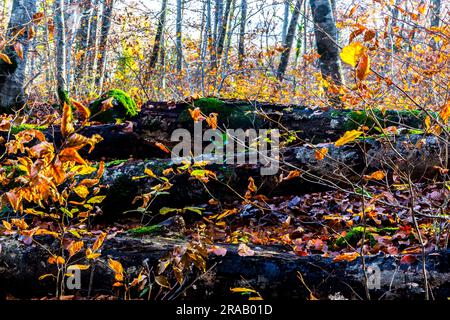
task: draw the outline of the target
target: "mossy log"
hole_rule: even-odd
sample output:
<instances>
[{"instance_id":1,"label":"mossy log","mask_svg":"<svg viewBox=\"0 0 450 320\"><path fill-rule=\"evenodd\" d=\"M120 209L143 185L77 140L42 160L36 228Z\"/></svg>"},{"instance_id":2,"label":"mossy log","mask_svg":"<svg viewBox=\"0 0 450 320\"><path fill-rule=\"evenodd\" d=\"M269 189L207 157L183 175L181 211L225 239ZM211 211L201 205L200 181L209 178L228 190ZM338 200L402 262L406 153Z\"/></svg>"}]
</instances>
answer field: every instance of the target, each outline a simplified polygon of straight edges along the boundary
<instances>
[{"instance_id":1,"label":"mossy log","mask_svg":"<svg viewBox=\"0 0 450 320\"><path fill-rule=\"evenodd\" d=\"M328 190L339 187L355 191L355 186L366 176L376 171L382 170L391 183L393 175L410 175L415 182L423 182L439 177L440 173L437 167L446 168L446 144L437 136L404 135L397 137L383 138L382 140L368 139L358 140L350 144L338 147L331 143L318 145L306 145L282 151L280 157L280 169L276 175L261 175L261 165L208 164L205 168L216 173L218 181L210 179L205 188L204 183L186 173L171 177L172 188L169 194L163 194L153 203L153 207L170 206L176 203L181 206L207 202L213 196L218 199L225 200L238 199L236 192L242 196L247 189L249 176L253 178L258 188L258 193L266 196L303 194L318 191ZM124 211L131 208L131 203L136 195L151 191L151 187L161 182L144 174L145 168L149 168L157 175L161 175L164 170L170 168L177 169L181 164L174 164L171 159L155 159L153 160L133 160L108 163L103 178L103 183L109 186L104 211L108 213L113 212ZM282 172L285 178L291 170L299 170L300 176L290 179L279 179ZM316 150L328 147L328 152L324 159L320 160L316 158ZM207 161L214 158L204 157ZM385 181L378 181L374 183L385 183ZM136 180L132 177L143 177Z\"/></svg>"},{"instance_id":2,"label":"mossy log","mask_svg":"<svg viewBox=\"0 0 450 320\"><path fill-rule=\"evenodd\" d=\"M161 158L169 156L154 144L159 142L171 148L176 142L170 142L173 131L179 128L193 129L193 122L187 110L197 106L207 115L214 112L219 114L218 118L219 128L240 129L280 128L281 133L292 132L300 139L293 140L293 144L331 142L335 141L347 131L363 126L367 126L370 134L380 134L378 128L395 126L405 132L416 131L422 129L424 125L424 117L419 111L387 111L383 113L379 111L363 111L328 109L324 110L307 108L299 106L287 106L241 101L222 101L215 99L201 99L191 103L181 103L172 105L167 103L148 103L143 106L141 112L136 116L130 119L131 123L95 125L83 128L80 133L87 136L99 134L105 139L98 144L91 154L83 153L86 157L93 160L100 159L125 159L131 157L138 159ZM51 127L44 131L48 139L59 143L62 138L58 127ZM8 134L3 131L2 135L6 138ZM203 128L208 130L208 126L204 124Z\"/></svg>"},{"instance_id":3,"label":"mossy log","mask_svg":"<svg viewBox=\"0 0 450 320\"><path fill-rule=\"evenodd\" d=\"M281 246L267 246L257 247L250 245L255 254L251 256L239 256L237 245L223 244L227 251L224 257L210 254L207 263L207 273L201 276L197 271L187 275L185 286L180 290L174 289L165 299L209 299L238 298L241 296L230 293L230 287L252 287L260 293L264 299L292 299L305 300L311 298L305 284L315 297L321 299L328 299L332 296L350 299L365 299L364 283L365 283L361 258L348 262L333 262L333 258L316 255L301 257ZM41 275L56 271L47 265L48 252L37 244L26 245L12 238L0 239L2 249L0 256L0 298L7 294L20 298L40 297L55 294L55 282L49 277L42 280L37 280ZM156 267L158 260L178 246L186 246L187 240L181 239L177 240L158 237L131 238L117 236L104 242L101 256L95 264L91 296L98 294L115 294L112 285L115 281L113 272L108 267L107 259L111 258L121 262L130 282L144 268ZM376 271L373 276L369 273L369 279L374 286L370 293L372 299L424 299L422 263L420 254L411 264L401 264L399 256L376 255L365 257L365 265ZM433 299L446 300L450 293L450 251L441 251L427 255L426 260L427 276ZM81 289L75 290L66 289L65 294L87 295L91 271L87 270L81 272ZM298 279L298 272L303 278L304 284ZM92 244L90 240L84 240L87 245ZM196 279L195 286L188 286ZM134 298L139 295L135 291ZM246 296L239 298L246 300Z\"/></svg>"}]
</instances>

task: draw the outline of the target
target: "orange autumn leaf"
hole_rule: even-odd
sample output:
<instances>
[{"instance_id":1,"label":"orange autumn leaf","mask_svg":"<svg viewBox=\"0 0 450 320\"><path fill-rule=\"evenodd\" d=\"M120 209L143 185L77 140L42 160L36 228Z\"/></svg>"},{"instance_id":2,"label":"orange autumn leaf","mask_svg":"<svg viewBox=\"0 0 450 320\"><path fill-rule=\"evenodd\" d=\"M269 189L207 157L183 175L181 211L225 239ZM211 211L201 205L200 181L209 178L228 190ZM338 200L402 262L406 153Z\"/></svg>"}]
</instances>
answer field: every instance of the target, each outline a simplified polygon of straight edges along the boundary
<instances>
[{"instance_id":1,"label":"orange autumn leaf","mask_svg":"<svg viewBox=\"0 0 450 320\"><path fill-rule=\"evenodd\" d=\"M73 161L79 164L81 164L85 165L86 163L86 161L79 155L78 151L74 148L65 148L60 152L59 157L60 161L65 162Z\"/></svg>"},{"instance_id":2,"label":"orange autumn leaf","mask_svg":"<svg viewBox=\"0 0 450 320\"><path fill-rule=\"evenodd\" d=\"M161 143L157 142L156 141L155 146L156 146L162 150L163 151L167 153L170 153L170 150L165 146Z\"/></svg>"},{"instance_id":3,"label":"orange autumn leaf","mask_svg":"<svg viewBox=\"0 0 450 320\"><path fill-rule=\"evenodd\" d=\"M82 241L76 241L78 242L73 242L69 245L68 249L70 258L71 257L73 256L77 253L83 248L84 244L84 242Z\"/></svg>"},{"instance_id":4,"label":"orange autumn leaf","mask_svg":"<svg viewBox=\"0 0 450 320\"><path fill-rule=\"evenodd\" d=\"M218 114L216 113L211 113L206 119L207 124L213 129L216 129L217 127L218 118Z\"/></svg>"},{"instance_id":5,"label":"orange autumn leaf","mask_svg":"<svg viewBox=\"0 0 450 320\"><path fill-rule=\"evenodd\" d=\"M448 120L450 116L450 101L449 99L441 110L439 114L442 119L446 125L448 122Z\"/></svg>"},{"instance_id":6,"label":"orange autumn leaf","mask_svg":"<svg viewBox=\"0 0 450 320\"><path fill-rule=\"evenodd\" d=\"M340 254L333 259L333 262L338 262L345 261L350 262L358 258L359 254L360 253L354 252L350 252L352 253L344 253Z\"/></svg>"},{"instance_id":7,"label":"orange autumn leaf","mask_svg":"<svg viewBox=\"0 0 450 320\"><path fill-rule=\"evenodd\" d=\"M119 261L114 260L110 258L108 261L108 264L111 269L115 272L116 276L115 276L117 281L123 281L123 270L124 272L122 265Z\"/></svg>"},{"instance_id":8,"label":"orange autumn leaf","mask_svg":"<svg viewBox=\"0 0 450 320\"><path fill-rule=\"evenodd\" d=\"M189 109L188 110L192 118L195 122L201 121L202 120L206 118L202 116L202 114L200 108L198 108L198 107L193 110Z\"/></svg>"},{"instance_id":9,"label":"orange autumn leaf","mask_svg":"<svg viewBox=\"0 0 450 320\"><path fill-rule=\"evenodd\" d=\"M83 120L88 120L91 114L90 109L85 106L81 103L72 99L71 100L71 101L74 106L80 114L82 116Z\"/></svg>"},{"instance_id":10,"label":"orange autumn leaf","mask_svg":"<svg viewBox=\"0 0 450 320\"><path fill-rule=\"evenodd\" d=\"M356 68L356 75L357 79L361 81L365 79L368 75L370 72L370 60L369 56L365 53L363 53L360 58Z\"/></svg>"},{"instance_id":11,"label":"orange autumn leaf","mask_svg":"<svg viewBox=\"0 0 450 320\"><path fill-rule=\"evenodd\" d=\"M16 53L19 58L19 59L23 61L24 57L23 49L23 45L19 42L16 42L13 47L14 47L14 49Z\"/></svg>"},{"instance_id":12,"label":"orange autumn leaf","mask_svg":"<svg viewBox=\"0 0 450 320\"><path fill-rule=\"evenodd\" d=\"M64 103L63 108L63 112L61 120L61 132L63 136L67 136L74 132L75 129L74 129L72 121L73 119L71 106L65 102Z\"/></svg>"},{"instance_id":13,"label":"orange autumn leaf","mask_svg":"<svg viewBox=\"0 0 450 320\"><path fill-rule=\"evenodd\" d=\"M280 178L282 179L282 181L292 180L291 179L299 177L302 173L300 170L291 170L293 171L289 171L288 175L285 177Z\"/></svg>"},{"instance_id":14,"label":"orange autumn leaf","mask_svg":"<svg viewBox=\"0 0 450 320\"><path fill-rule=\"evenodd\" d=\"M384 179L385 177L385 173L383 171L379 170L380 171L376 171L369 175L364 175L364 179L369 180L377 180L379 181Z\"/></svg>"},{"instance_id":15,"label":"orange autumn leaf","mask_svg":"<svg viewBox=\"0 0 450 320\"><path fill-rule=\"evenodd\" d=\"M93 252L94 251L97 251L102 245L108 233L102 232L97 238L92 247Z\"/></svg>"},{"instance_id":16,"label":"orange autumn leaf","mask_svg":"<svg viewBox=\"0 0 450 320\"><path fill-rule=\"evenodd\" d=\"M12 64L12 62L8 55L4 54L5 53L0 53L0 59L7 63L8 64Z\"/></svg>"},{"instance_id":17,"label":"orange autumn leaf","mask_svg":"<svg viewBox=\"0 0 450 320\"><path fill-rule=\"evenodd\" d=\"M320 149L316 149L315 152L315 158L318 160L323 160L327 154L328 152L328 148L324 147Z\"/></svg>"},{"instance_id":18,"label":"orange autumn leaf","mask_svg":"<svg viewBox=\"0 0 450 320\"><path fill-rule=\"evenodd\" d=\"M256 192L257 189L255 183L254 184L254 179L251 177L250 176L248 180L249 182L248 187L248 191L252 192L252 193Z\"/></svg>"}]
</instances>

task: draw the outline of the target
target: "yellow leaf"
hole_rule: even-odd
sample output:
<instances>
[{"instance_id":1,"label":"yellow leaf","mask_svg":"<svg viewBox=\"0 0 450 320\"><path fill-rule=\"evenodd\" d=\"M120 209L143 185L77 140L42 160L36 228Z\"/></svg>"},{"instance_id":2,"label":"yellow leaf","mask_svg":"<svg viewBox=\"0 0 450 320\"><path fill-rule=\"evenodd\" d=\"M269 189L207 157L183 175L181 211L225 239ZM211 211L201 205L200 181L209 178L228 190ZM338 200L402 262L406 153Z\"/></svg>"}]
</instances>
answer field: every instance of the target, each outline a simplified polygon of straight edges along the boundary
<instances>
[{"instance_id":1,"label":"yellow leaf","mask_svg":"<svg viewBox=\"0 0 450 320\"><path fill-rule=\"evenodd\" d=\"M12 62L9 57L9 56L3 53L0 53L0 59L7 63L8 64L12 64Z\"/></svg>"},{"instance_id":2,"label":"yellow leaf","mask_svg":"<svg viewBox=\"0 0 450 320\"><path fill-rule=\"evenodd\" d=\"M63 108L63 112L61 120L61 132L63 136L67 136L72 133L73 133L75 129L74 128L72 122L73 118L72 117L72 110L70 105L65 102L64 103Z\"/></svg>"},{"instance_id":3,"label":"yellow leaf","mask_svg":"<svg viewBox=\"0 0 450 320\"><path fill-rule=\"evenodd\" d=\"M385 177L385 173L383 171L379 170L380 171L376 171L369 175L364 175L364 179L369 180L379 180L379 181L384 179Z\"/></svg>"},{"instance_id":4,"label":"yellow leaf","mask_svg":"<svg viewBox=\"0 0 450 320\"><path fill-rule=\"evenodd\" d=\"M353 130L345 132L345 134L335 142L335 146L338 147L346 144L353 141L361 135L364 133L361 131L356 130Z\"/></svg>"},{"instance_id":5,"label":"yellow leaf","mask_svg":"<svg viewBox=\"0 0 450 320\"><path fill-rule=\"evenodd\" d=\"M52 274L45 274L41 276L38 278L38 280L42 280L48 277L54 277L54 275Z\"/></svg>"},{"instance_id":6,"label":"yellow leaf","mask_svg":"<svg viewBox=\"0 0 450 320\"><path fill-rule=\"evenodd\" d=\"M256 192L257 189L255 183L254 184L254 179L251 177L249 177L248 180L249 182L248 187L248 191L252 192Z\"/></svg>"},{"instance_id":7,"label":"yellow leaf","mask_svg":"<svg viewBox=\"0 0 450 320\"><path fill-rule=\"evenodd\" d=\"M84 199L89 195L89 190L86 186L82 185L76 186L73 190L78 196Z\"/></svg>"},{"instance_id":8,"label":"yellow leaf","mask_svg":"<svg viewBox=\"0 0 450 320\"><path fill-rule=\"evenodd\" d=\"M235 287L237 288L230 288L230 291L234 293L257 293L254 289L239 287Z\"/></svg>"},{"instance_id":9,"label":"yellow leaf","mask_svg":"<svg viewBox=\"0 0 450 320\"><path fill-rule=\"evenodd\" d=\"M84 242L82 241L76 241L78 242L73 242L69 245L68 249L70 258L71 257L73 256L77 253L83 248L84 244Z\"/></svg>"},{"instance_id":10,"label":"yellow leaf","mask_svg":"<svg viewBox=\"0 0 450 320\"><path fill-rule=\"evenodd\" d=\"M82 270L88 270L90 267L90 265L86 265L74 264L76 265L71 265L70 268L72 268Z\"/></svg>"},{"instance_id":11,"label":"yellow leaf","mask_svg":"<svg viewBox=\"0 0 450 320\"><path fill-rule=\"evenodd\" d=\"M448 100L442 109L439 114L442 119L446 125L450 116L450 100Z\"/></svg>"},{"instance_id":12,"label":"yellow leaf","mask_svg":"<svg viewBox=\"0 0 450 320\"><path fill-rule=\"evenodd\" d=\"M357 64L359 60L364 52L366 48L359 42L354 42L350 44L343 48L340 54L342 61L354 67L356 67Z\"/></svg>"},{"instance_id":13,"label":"yellow leaf","mask_svg":"<svg viewBox=\"0 0 450 320\"><path fill-rule=\"evenodd\" d=\"M333 259L333 262L347 261L350 262L356 259L359 255L360 254L356 252L352 252L350 253L343 253L337 256Z\"/></svg>"},{"instance_id":14,"label":"yellow leaf","mask_svg":"<svg viewBox=\"0 0 450 320\"><path fill-rule=\"evenodd\" d=\"M73 104L84 120L90 119L89 118L91 114L90 109L85 106L79 102L72 99L71 100L72 104Z\"/></svg>"},{"instance_id":15,"label":"yellow leaf","mask_svg":"<svg viewBox=\"0 0 450 320\"><path fill-rule=\"evenodd\" d=\"M118 261L114 260L110 258L108 261L108 264L111 269L117 274L123 274L123 269L122 264Z\"/></svg>"},{"instance_id":16,"label":"yellow leaf","mask_svg":"<svg viewBox=\"0 0 450 320\"><path fill-rule=\"evenodd\" d=\"M59 155L59 159L64 162L67 161L67 162L72 161L73 161L79 164L86 165L86 161L79 155L78 151L74 148L66 148L62 150Z\"/></svg>"},{"instance_id":17,"label":"yellow leaf","mask_svg":"<svg viewBox=\"0 0 450 320\"><path fill-rule=\"evenodd\" d=\"M157 177L153 172L151 169L147 168L144 170L144 173L153 178L157 178Z\"/></svg>"},{"instance_id":18,"label":"yellow leaf","mask_svg":"<svg viewBox=\"0 0 450 320\"><path fill-rule=\"evenodd\" d=\"M108 233L102 232L97 238L92 247L93 252L94 251L97 251L102 245Z\"/></svg>"}]
</instances>

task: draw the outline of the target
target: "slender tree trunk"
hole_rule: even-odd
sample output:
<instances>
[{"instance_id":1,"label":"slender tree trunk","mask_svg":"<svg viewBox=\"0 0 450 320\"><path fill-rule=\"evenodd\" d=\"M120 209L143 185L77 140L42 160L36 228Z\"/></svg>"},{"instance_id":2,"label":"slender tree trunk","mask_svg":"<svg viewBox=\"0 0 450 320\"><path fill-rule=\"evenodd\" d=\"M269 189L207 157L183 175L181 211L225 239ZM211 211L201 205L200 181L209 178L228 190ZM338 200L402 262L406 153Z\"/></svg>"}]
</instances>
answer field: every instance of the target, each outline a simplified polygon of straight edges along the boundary
<instances>
[{"instance_id":1,"label":"slender tree trunk","mask_svg":"<svg viewBox=\"0 0 450 320\"><path fill-rule=\"evenodd\" d=\"M66 64L66 54L65 45L66 41L65 37L64 14L64 9L65 7L64 0L55 0L54 14L55 34L55 39L54 37L55 45L56 64L55 66L56 70L57 92L67 91L66 84Z\"/></svg>"},{"instance_id":2,"label":"slender tree trunk","mask_svg":"<svg viewBox=\"0 0 450 320\"><path fill-rule=\"evenodd\" d=\"M154 69L156 65L158 58L159 52L160 54L161 42L162 36L165 24L167 8L167 0L162 0L162 6L160 16L158 22L157 31L155 37L153 49L150 59L150 63L149 65L150 69Z\"/></svg>"},{"instance_id":3,"label":"slender tree trunk","mask_svg":"<svg viewBox=\"0 0 450 320\"><path fill-rule=\"evenodd\" d=\"M176 44L177 56L176 67L178 72L181 72L182 68L182 61L183 57L182 48L182 0L177 0L177 7L176 28Z\"/></svg>"},{"instance_id":4,"label":"slender tree trunk","mask_svg":"<svg viewBox=\"0 0 450 320\"><path fill-rule=\"evenodd\" d=\"M337 31L332 12L331 5L329 0L310 0L310 5L314 23L314 27L317 51L320 56L319 62L322 76L325 79L331 80L335 85L340 86L343 84L343 80L341 72L341 66L339 58L339 48L335 42ZM339 106L342 104L339 97L335 94L328 93L330 102L335 106Z\"/></svg>"},{"instance_id":5,"label":"slender tree trunk","mask_svg":"<svg viewBox=\"0 0 450 320\"><path fill-rule=\"evenodd\" d=\"M227 32L228 20L230 13L232 0L226 0L226 4L224 13L222 17L221 29L219 31L219 36L217 46L217 60L218 62L221 58L223 52L225 37Z\"/></svg>"},{"instance_id":6,"label":"slender tree trunk","mask_svg":"<svg viewBox=\"0 0 450 320\"><path fill-rule=\"evenodd\" d=\"M102 22L100 36L99 45L99 49L100 53L99 58L97 62L97 69L96 84L97 90L102 91L106 67L106 61L107 55L106 55L108 40L109 32L111 27L111 23L114 4L114 0L104 0L103 5Z\"/></svg>"},{"instance_id":7,"label":"slender tree trunk","mask_svg":"<svg viewBox=\"0 0 450 320\"><path fill-rule=\"evenodd\" d=\"M431 0L431 10L430 25L432 28L435 27L439 27L440 21L441 1L442 0ZM436 42L433 38L431 41L431 45L434 50L438 49L437 48L437 44Z\"/></svg>"},{"instance_id":8,"label":"slender tree trunk","mask_svg":"<svg viewBox=\"0 0 450 320\"><path fill-rule=\"evenodd\" d=\"M87 64L87 74L89 78L89 82L91 85L95 76L95 64L97 53L97 34L99 14L99 0L92 0L93 9L92 14L90 18L89 35L88 40L88 50L86 58Z\"/></svg>"},{"instance_id":9,"label":"slender tree trunk","mask_svg":"<svg viewBox=\"0 0 450 320\"><path fill-rule=\"evenodd\" d=\"M82 4L82 13L83 15L81 19L80 25L80 29L77 36L78 39L77 44L77 49L76 47L78 59L76 62L75 78L79 85L82 80L84 75L86 59L87 52L89 39L89 21L90 19L89 12L91 9L90 0L84 0Z\"/></svg>"},{"instance_id":10,"label":"slender tree trunk","mask_svg":"<svg viewBox=\"0 0 450 320\"><path fill-rule=\"evenodd\" d=\"M239 66L242 66L244 60L245 54L245 32L247 17L247 0L241 0L241 11L240 32L239 37L238 52Z\"/></svg>"},{"instance_id":11,"label":"slender tree trunk","mask_svg":"<svg viewBox=\"0 0 450 320\"><path fill-rule=\"evenodd\" d=\"M290 53L291 49L295 36L298 20L300 13L303 0L296 0L294 11L291 18L288 30L286 37L286 41L283 52L281 56L279 66L277 72L277 78L282 79L286 70L289 60Z\"/></svg>"},{"instance_id":12,"label":"slender tree trunk","mask_svg":"<svg viewBox=\"0 0 450 320\"><path fill-rule=\"evenodd\" d=\"M337 7L336 0L330 0L333 16L333 18L336 24L337 18ZM338 44L339 44L339 31L340 30L336 29L336 39L335 39Z\"/></svg>"},{"instance_id":13,"label":"slender tree trunk","mask_svg":"<svg viewBox=\"0 0 450 320\"><path fill-rule=\"evenodd\" d=\"M80 8L78 4L76 4L72 1L71 5L68 8L65 13L65 20L66 42L66 86L68 90L70 90L71 84L71 79L72 57L72 52L73 48L72 48L80 26L81 15Z\"/></svg>"},{"instance_id":14,"label":"slender tree trunk","mask_svg":"<svg viewBox=\"0 0 450 320\"><path fill-rule=\"evenodd\" d=\"M287 45L286 44L286 39L289 22L289 16L290 4L290 0L285 0L284 3L284 15L282 29L282 34L281 41L283 46Z\"/></svg>"},{"instance_id":15,"label":"slender tree trunk","mask_svg":"<svg viewBox=\"0 0 450 320\"><path fill-rule=\"evenodd\" d=\"M10 112L14 108L22 105L25 102L24 91L25 71L29 46L29 42L28 37L29 29L25 27L25 32L20 35L16 34L31 21L33 16L36 11L36 0L14 0L7 33L7 41L15 37L17 39L10 44L3 53L9 56L12 63L11 65L0 59L0 110L4 112ZM20 58L14 48L14 43L19 43L23 49L23 59Z\"/></svg>"},{"instance_id":16,"label":"slender tree trunk","mask_svg":"<svg viewBox=\"0 0 450 320\"><path fill-rule=\"evenodd\" d=\"M228 30L226 38L226 43L225 48L224 57L222 60L222 72L224 76L228 66L228 62L229 54L231 47L233 29L236 27L232 25L232 23L234 18L236 5L236 0L232 0L231 10L230 12L228 26Z\"/></svg>"}]
</instances>

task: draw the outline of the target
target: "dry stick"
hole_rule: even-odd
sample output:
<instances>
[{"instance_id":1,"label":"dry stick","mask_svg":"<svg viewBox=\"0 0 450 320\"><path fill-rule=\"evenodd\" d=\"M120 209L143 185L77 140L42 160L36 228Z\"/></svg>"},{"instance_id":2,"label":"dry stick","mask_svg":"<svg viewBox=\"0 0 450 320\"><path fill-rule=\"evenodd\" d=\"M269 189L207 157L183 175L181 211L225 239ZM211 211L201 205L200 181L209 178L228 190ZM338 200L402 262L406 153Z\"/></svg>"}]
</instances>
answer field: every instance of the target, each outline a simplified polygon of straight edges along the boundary
<instances>
[{"instance_id":1,"label":"dry stick","mask_svg":"<svg viewBox=\"0 0 450 320\"><path fill-rule=\"evenodd\" d=\"M418 235L421 246L422 253L422 270L424 278L425 298L425 300L429 300L429 291L427 274L426 267L426 256L425 247L421 232L414 212L414 206L415 200L414 202L415 197L413 188L412 187L412 182L409 175L409 187L411 199L410 204L410 210L413 221L414 226Z\"/></svg>"}]
</instances>

